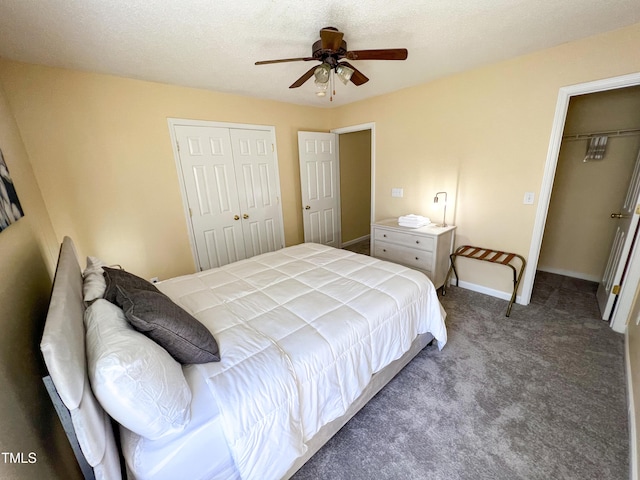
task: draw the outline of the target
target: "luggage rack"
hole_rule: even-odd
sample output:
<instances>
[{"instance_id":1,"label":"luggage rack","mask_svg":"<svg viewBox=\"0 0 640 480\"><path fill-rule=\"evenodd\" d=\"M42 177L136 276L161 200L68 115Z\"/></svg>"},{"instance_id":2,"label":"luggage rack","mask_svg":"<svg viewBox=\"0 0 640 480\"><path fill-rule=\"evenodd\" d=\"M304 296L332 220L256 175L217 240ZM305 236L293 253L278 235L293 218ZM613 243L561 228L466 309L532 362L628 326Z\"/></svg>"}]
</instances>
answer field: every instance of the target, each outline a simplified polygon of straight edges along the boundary
<instances>
[{"instance_id":1,"label":"luggage rack","mask_svg":"<svg viewBox=\"0 0 640 480\"><path fill-rule=\"evenodd\" d=\"M518 254L494 250L486 248L467 245L464 245L457 248L454 253L450 254L451 264L446 277L442 290L442 294L446 295L446 288L452 270L456 277L456 286L458 286L459 278L455 266L455 259L459 256L504 265L512 269L513 273L513 292L507 309L506 316L509 317L513 303L514 303L519 284L526 264L524 257ZM518 258L520 262L519 272L517 272L516 266L511 263Z\"/></svg>"}]
</instances>

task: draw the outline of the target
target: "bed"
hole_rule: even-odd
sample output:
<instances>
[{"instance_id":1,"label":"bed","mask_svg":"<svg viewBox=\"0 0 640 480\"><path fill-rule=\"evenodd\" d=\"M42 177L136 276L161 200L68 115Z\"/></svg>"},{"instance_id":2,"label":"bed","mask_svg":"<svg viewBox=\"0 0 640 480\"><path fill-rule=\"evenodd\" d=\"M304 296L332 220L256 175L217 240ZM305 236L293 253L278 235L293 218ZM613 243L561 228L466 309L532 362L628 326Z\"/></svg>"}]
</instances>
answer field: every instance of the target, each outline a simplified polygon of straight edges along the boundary
<instances>
[{"instance_id":1,"label":"bed","mask_svg":"<svg viewBox=\"0 0 640 480\"><path fill-rule=\"evenodd\" d=\"M435 340L441 349L446 343L445 313L429 280L424 274L398 265L343 250L311 243L289 247L221 267L159 282L158 290L212 333L219 349L219 361L179 365L178 374L169 366L177 388L157 388L154 395L172 395L169 411L162 411L158 416L171 417L171 424L158 434L133 431L112 418L146 415L158 406L139 396L140 411L117 411L99 394L102 390L95 376L94 347L108 337L100 311L121 311L101 298L86 308L83 291L83 274L71 238L64 237L41 345L50 380L46 380L62 420L67 413L67 430L86 478L112 479L216 479L289 478L426 345ZM146 368L156 368L148 377L158 374L155 361L146 361ZM176 401L186 405L186 409L172 408ZM84 325L92 315L99 320Z\"/></svg>"}]
</instances>

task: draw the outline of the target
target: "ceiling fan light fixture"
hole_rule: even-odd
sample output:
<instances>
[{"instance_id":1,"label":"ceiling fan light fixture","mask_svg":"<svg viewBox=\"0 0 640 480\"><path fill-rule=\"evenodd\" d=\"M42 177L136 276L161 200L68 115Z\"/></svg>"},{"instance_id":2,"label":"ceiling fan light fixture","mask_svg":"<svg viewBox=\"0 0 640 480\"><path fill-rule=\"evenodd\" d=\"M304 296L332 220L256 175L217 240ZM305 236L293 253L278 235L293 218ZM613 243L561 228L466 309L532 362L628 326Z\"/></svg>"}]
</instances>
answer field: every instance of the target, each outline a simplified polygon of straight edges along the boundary
<instances>
[{"instance_id":1,"label":"ceiling fan light fixture","mask_svg":"<svg viewBox=\"0 0 640 480\"><path fill-rule=\"evenodd\" d=\"M326 92L328 89L329 83L328 81L324 82L320 82L317 80L315 80L316 89L316 94L318 97L322 97L326 96Z\"/></svg>"},{"instance_id":2,"label":"ceiling fan light fixture","mask_svg":"<svg viewBox=\"0 0 640 480\"><path fill-rule=\"evenodd\" d=\"M341 64L336 66L335 72L338 78L344 85L347 85L351 78L354 72L355 71L351 68Z\"/></svg>"},{"instance_id":3,"label":"ceiling fan light fixture","mask_svg":"<svg viewBox=\"0 0 640 480\"><path fill-rule=\"evenodd\" d=\"M320 39L312 44L312 55L307 57L277 59L273 60L258 61L255 65L263 65L287 62L310 61L320 61L321 65L310 68L289 87L291 89L298 88L313 77L317 85L331 83L331 91L335 94L333 73L346 85L350 82L359 87L370 80L365 75L355 67L346 62L339 63L341 59L356 60L406 60L408 55L407 48L402 48L359 50L348 51L347 42L343 39L344 34L334 27L326 27L320 30Z\"/></svg>"},{"instance_id":4,"label":"ceiling fan light fixture","mask_svg":"<svg viewBox=\"0 0 640 480\"><path fill-rule=\"evenodd\" d=\"M328 83L331 69L330 65L326 63L323 63L317 67L314 72L315 80L316 84L324 84Z\"/></svg>"}]
</instances>

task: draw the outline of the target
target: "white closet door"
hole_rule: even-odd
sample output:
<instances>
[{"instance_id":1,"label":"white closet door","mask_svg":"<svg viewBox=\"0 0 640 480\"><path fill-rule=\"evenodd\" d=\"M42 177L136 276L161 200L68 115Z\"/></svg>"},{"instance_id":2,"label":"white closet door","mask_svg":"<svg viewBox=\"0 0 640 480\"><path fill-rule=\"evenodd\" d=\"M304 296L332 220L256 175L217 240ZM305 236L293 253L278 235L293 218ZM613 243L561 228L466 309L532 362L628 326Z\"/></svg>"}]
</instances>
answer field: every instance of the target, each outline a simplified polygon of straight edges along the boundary
<instances>
[{"instance_id":1,"label":"white closet door","mask_svg":"<svg viewBox=\"0 0 640 480\"><path fill-rule=\"evenodd\" d=\"M310 132L298 131L298 140L303 213L304 235L305 242L311 242L320 243L336 247L340 247L340 217L338 171L339 167L335 134L331 133Z\"/></svg>"},{"instance_id":2,"label":"white closet door","mask_svg":"<svg viewBox=\"0 0 640 480\"><path fill-rule=\"evenodd\" d=\"M190 213L190 217L199 267L202 270L220 266L246 258L245 246L235 174L235 169L229 129L211 127L174 125L182 176Z\"/></svg>"},{"instance_id":3,"label":"white closet door","mask_svg":"<svg viewBox=\"0 0 640 480\"><path fill-rule=\"evenodd\" d=\"M281 213L278 186L277 172L272 136L268 131L240 129L230 129L230 135L234 160L236 181L244 235L244 245L248 257L282 248L284 243L281 233L280 217Z\"/></svg>"},{"instance_id":4,"label":"white closet door","mask_svg":"<svg viewBox=\"0 0 640 480\"><path fill-rule=\"evenodd\" d=\"M624 280L624 275L631 253L636 231L640 220L640 151L639 151L624 203L618 212L612 212L611 220L617 223L616 232L603 277L598 287L596 296L603 320L612 320L617 298Z\"/></svg>"}]
</instances>

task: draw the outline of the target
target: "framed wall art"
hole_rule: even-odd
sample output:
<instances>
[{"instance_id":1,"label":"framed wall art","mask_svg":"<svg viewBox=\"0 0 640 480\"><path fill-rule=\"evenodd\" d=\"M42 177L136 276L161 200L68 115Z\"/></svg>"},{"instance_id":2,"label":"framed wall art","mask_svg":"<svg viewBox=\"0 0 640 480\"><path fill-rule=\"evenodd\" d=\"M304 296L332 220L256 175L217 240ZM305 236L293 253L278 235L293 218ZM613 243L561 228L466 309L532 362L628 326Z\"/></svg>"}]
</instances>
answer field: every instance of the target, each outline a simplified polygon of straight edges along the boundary
<instances>
[{"instance_id":1,"label":"framed wall art","mask_svg":"<svg viewBox=\"0 0 640 480\"><path fill-rule=\"evenodd\" d=\"M22 217L24 213L20 204L15 187L10 175L1 150L0 151L0 232L7 228L11 224L15 222Z\"/></svg>"}]
</instances>

